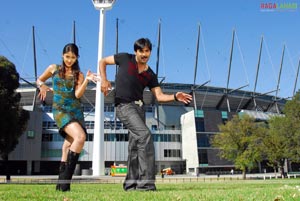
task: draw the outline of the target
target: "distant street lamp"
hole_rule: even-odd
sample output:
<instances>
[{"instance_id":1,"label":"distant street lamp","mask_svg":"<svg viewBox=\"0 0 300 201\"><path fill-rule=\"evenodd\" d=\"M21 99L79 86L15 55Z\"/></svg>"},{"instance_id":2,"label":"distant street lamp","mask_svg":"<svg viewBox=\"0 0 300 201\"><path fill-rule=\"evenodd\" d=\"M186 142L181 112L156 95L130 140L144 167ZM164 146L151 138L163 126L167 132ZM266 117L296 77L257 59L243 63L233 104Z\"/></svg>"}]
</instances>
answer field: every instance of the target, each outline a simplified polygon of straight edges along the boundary
<instances>
[{"instance_id":1,"label":"distant street lamp","mask_svg":"<svg viewBox=\"0 0 300 201\"><path fill-rule=\"evenodd\" d=\"M95 110L94 127L93 150L93 157L92 166L93 176L104 175L104 97L100 90L101 85L98 81L96 87ZM103 56L104 42L105 15L105 11L111 9L116 0L92 0L95 8L100 11L99 25L98 54L97 70L97 74L100 74L98 64L100 60L101 60Z\"/></svg>"}]
</instances>

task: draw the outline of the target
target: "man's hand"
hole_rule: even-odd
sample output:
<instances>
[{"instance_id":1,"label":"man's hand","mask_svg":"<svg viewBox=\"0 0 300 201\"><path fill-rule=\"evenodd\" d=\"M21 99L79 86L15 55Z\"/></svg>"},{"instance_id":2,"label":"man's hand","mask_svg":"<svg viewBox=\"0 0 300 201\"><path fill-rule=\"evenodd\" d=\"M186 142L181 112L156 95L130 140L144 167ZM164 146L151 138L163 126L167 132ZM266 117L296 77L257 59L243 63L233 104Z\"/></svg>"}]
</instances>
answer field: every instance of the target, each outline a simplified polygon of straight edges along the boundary
<instances>
[{"instance_id":1,"label":"man's hand","mask_svg":"<svg viewBox=\"0 0 300 201\"><path fill-rule=\"evenodd\" d=\"M177 100L178 101L182 102L186 104L189 104L192 100L192 96L189 94L181 92L177 92L175 95L175 96Z\"/></svg>"},{"instance_id":2,"label":"man's hand","mask_svg":"<svg viewBox=\"0 0 300 201\"><path fill-rule=\"evenodd\" d=\"M111 84L108 80L102 80L101 83L101 92L103 92L104 96L107 96L109 92L109 90L111 90L112 89Z\"/></svg>"}]
</instances>

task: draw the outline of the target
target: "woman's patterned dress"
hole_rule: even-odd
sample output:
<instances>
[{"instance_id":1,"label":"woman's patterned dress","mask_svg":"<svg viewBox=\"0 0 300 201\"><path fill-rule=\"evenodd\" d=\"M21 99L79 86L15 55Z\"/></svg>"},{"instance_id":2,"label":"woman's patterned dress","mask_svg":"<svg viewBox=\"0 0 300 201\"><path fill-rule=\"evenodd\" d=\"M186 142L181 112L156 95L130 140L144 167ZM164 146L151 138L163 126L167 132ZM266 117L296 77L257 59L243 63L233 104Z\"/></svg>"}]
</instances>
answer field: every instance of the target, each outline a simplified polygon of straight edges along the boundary
<instances>
[{"instance_id":1,"label":"woman's patterned dress","mask_svg":"<svg viewBox=\"0 0 300 201\"><path fill-rule=\"evenodd\" d=\"M84 118L83 111L81 106L80 99L75 98L75 93L74 80L73 76L62 78L59 77L59 72L58 68L57 68L52 77L53 91L53 101L52 110L54 118L59 129L60 134L64 137L65 137L65 133L62 129L68 124L75 121L80 123L84 130L85 130Z\"/></svg>"}]
</instances>

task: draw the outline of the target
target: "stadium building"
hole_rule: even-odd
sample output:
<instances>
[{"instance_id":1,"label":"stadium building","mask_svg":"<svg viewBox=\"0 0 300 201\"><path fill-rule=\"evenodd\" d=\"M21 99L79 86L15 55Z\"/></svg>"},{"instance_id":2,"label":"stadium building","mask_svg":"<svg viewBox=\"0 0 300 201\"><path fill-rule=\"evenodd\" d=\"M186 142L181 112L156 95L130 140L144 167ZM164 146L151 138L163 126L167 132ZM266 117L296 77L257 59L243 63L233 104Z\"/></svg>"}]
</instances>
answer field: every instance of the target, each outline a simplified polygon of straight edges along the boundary
<instances>
[{"instance_id":1,"label":"stadium building","mask_svg":"<svg viewBox=\"0 0 300 201\"><path fill-rule=\"evenodd\" d=\"M146 110L146 123L152 132L155 146L156 170L158 175L162 169L170 167L177 174L190 174L195 175L199 173L212 174L219 172L228 173L234 167L232 163L219 157L217 149L211 147L210 138L219 132L218 125L223 124L234 115L246 113L259 120L266 120L271 116L281 112L286 100L278 99L273 96L247 91L213 87L204 85L197 87L190 84L164 83L161 86L164 92L172 94L178 91L193 93L195 99L189 106L176 102L158 104L148 89L144 90L144 106ZM24 108L30 111L30 120L26 132L20 137L18 146L9 156L11 174L32 175L50 175L57 174L61 155L61 149L64 139L59 135L52 113L52 93L48 93L45 102L41 102L36 98L36 88L27 83L22 83L18 90L22 95L21 103ZM110 167L114 165L127 164L128 131L115 116L114 107L114 90L104 100L104 158L105 174L109 174ZM82 99L85 117L85 123L88 133L85 144L74 174L92 174L93 151L94 120L96 84L90 83ZM260 163L255 171L260 172L268 166Z\"/></svg>"}]
</instances>

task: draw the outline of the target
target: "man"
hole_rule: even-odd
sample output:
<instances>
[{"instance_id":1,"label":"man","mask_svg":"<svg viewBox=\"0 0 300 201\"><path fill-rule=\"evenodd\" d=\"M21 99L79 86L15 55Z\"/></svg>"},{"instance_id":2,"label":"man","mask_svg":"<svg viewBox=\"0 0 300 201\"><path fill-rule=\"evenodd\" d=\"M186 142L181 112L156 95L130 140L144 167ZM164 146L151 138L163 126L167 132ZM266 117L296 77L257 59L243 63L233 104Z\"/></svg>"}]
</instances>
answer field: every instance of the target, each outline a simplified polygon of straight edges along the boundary
<instances>
[{"instance_id":1,"label":"man","mask_svg":"<svg viewBox=\"0 0 300 201\"><path fill-rule=\"evenodd\" d=\"M125 191L133 190L154 191L156 190L155 181L155 162L154 145L151 133L145 122L145 112L143 106L143 92L146 86L148 87L159 102L181 101L187 105L192 99L191 95L182 92L178 92L174 94L164 94L159 85L157 77L150 67L147 63L151 55L152 45L150 40L146 38L139 38L134 44L134 50L135 54L121 53L103 58L99 62L99 69L101 76L101 90L106 97L111 86L111 84L107 79L106 66L116 64L120 66L116 77L115 102L117 116L122 123L128 128L128 165L127 163L128 171L123 186Z\"/></svg>"}]
</instances>

